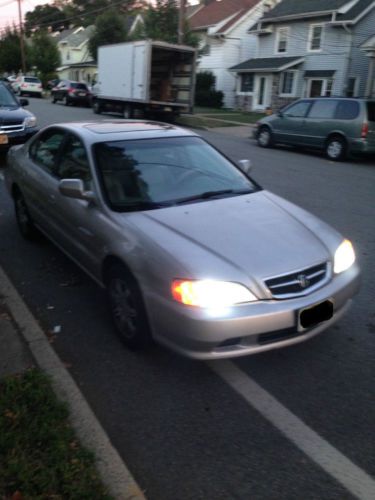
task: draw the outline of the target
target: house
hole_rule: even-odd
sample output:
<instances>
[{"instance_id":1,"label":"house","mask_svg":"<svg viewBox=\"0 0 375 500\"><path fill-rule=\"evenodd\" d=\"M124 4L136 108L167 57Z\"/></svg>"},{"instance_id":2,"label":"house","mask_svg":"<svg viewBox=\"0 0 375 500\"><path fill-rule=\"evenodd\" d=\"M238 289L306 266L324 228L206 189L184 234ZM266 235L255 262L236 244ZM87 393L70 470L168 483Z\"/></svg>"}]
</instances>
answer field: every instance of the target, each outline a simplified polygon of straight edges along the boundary
<instances>
[{"instance_id":1,"label":"house","mask_svg":"<svg viewBox=\"0 0 375 500\"><path fill-rule=\"evenodd\" d=\"M249 25L256 23L263 14L280 0L207 0L187 16L190 29L200 37L199 55L197 71L210 71L216 76L216 89L224 92L224 107L234 107L236 94L236 74L228 71L230 67L256 55L257 37L248 32Z\"/></svg>"},{"instance_id":2,"label":"house","mask_svg":"<svg viewBox=\"0 0 375 500\"><path fill-rule=\"evenodd\" d=\"M85 28L81 26L59 32L50 34L55 39L61 58L61 65L57 70L58 78L65 79L85 82L90 84L97 72L97 65L89 53L88 42L95 28L92 25Z\"/></svg>"},{"instance_id":3,"label":"house","mask_svg":"<svg viewBox=\"0 0 375 500\"><path fill-rule=\"evenodd\" d=\"M375 49L374 45L375 23L375 0L283 0L248 29L258 37L258 50L255 58L250 58L230 68L230 72L237 76L236 108L248 110L264 110L268 108L277 109L300 97L333 96L366 96L375 95L373 82Z\"/></svg>"}]
</instances>

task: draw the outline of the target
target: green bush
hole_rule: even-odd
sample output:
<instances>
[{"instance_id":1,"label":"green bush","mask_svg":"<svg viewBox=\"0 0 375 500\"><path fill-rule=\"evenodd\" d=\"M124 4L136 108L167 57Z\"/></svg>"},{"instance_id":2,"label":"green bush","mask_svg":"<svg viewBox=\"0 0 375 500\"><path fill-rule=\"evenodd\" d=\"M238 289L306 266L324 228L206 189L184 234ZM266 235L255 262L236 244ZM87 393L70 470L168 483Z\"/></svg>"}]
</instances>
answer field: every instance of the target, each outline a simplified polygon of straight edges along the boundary
<instances>
[{"instance_id":1,"label":"green bush","mask_svg":"<svg viewBox=\"0 0 375 500\"><path fill-rule=\"evenodd\" d=\"M223 101L224 95L222 91L210 90L202 90L200 91L196 91L195 96L195 105L200 106L216 108L223 108Z\"/></svg>"}]
</instances>

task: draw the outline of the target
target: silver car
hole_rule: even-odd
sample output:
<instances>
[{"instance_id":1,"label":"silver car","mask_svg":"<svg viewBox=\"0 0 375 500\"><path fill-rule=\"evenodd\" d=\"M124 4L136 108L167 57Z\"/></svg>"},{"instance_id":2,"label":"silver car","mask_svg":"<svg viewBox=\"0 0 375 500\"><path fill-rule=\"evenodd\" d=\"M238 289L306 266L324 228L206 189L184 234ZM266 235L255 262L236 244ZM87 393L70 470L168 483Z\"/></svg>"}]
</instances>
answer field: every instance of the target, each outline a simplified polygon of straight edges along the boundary
<instances>
[{"instance_id":1,"label":"silver car","mask_svg":"<svg viewBox=\"0 0 375 500\"><path fill-rule=\"evenodd\" d=\"M323 222L295 205L263 189L249 177L247 161L235 165L195 133L177 127L155 122L123 121L54 124L42 130L26 144L10 150L6 172L6 185L14 201L19 229L24 237L33 238L38 231L44 233L101 285L106 287L115 326L129 348L149 347L154 340L188 357L202 359L234 357L287 346L309 339L334 323L346 311L359 287L359 270L351 243Z\"/></svg>"}]
</instances>

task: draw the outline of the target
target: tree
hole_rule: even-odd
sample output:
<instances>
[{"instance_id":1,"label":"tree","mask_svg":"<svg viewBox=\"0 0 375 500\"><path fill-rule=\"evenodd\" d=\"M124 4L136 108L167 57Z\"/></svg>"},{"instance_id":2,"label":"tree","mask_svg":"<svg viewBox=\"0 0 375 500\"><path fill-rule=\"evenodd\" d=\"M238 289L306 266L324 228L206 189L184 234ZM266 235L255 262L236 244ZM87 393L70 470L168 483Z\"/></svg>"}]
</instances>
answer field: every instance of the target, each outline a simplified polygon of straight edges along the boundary
<instances>
[{"instance_id":1,"label":"tree","mask_svg":"<svg viewBox=\"0 0 375 500\"><path fill-rule=\"evenodd\" d=\"M60 55L57 47L55 43L51 38L46 31L40 31L34 35L32 39L31 58L32 65L36 67L37 72L44 85L55 75L56 68L60 65Z\"/></svg>"},{"instance_id":2,"label":"tree","mask_svg":"<svg viewBox=\"0 0 375 500\"><path fill-rule=\"evenodd\" d=\"M146 37L155 40L159 40L171 43L178 43L178 17L179 19L178 3L174 0L156 0L156 5L150 5L145 16L145 31ZM189 31L188 23L185 23L184 36L184 44L194 46L198 46L198 40L197 36Z\"/></svg>"},{"instance_id":3,"label":"tree","mask_svg":"<svg viewBox=\"0 0 375 500\"><path fill-rule=\"evenodd\" d=\"M117 11L111 9L97 17L95 24L95 30L89 41L89 50L92 57L97 61L97 52L99 46L124 42L127 38L127 34L125 28L125 20L123 16L119 15Z\"/></svg>"},{"instance_id":4,"label":"tree","mask_svg":"<svg viewBox=\"0 0 375 500\"><path fill-rule=\"evenodd\" d=\"M86 27L95 23L96 23L96 18L111 9L111 4L115 3L110 0L72 0L70 4L71 11L73 12L75 17L72 23L77 26L81 25ZM125 0L124 3L128 3Z\"/></svg>"},{"instance_id":5,"label":"tree","mask_svg":"<svg viewBox=\"0 0 375 500\"><path fill-rule=\"evenodd\" d=\"M66 29L69 25L69 21L66 20L66 15L61 9L54 5L45 4L36 6L34 10L26 13L25 18L25 32L29 37L32 31L46 28L51 27L52 31L56 31L62 27Z\"/></svg>"},{"instance_id":6,"label":"tree","mask_svg":"<svg viewBox=\"0 0 375 500\"><path fill-rule=\"evenodd\" d=\"M8 73L18 73L22 67L21 53L20 44L20 34L18 30L14 27L13 28L7 27L4 34L0 40L0 69ZM26 64L28 68L30 67L28 53L28 47L25 43Z\"/></svg>"}]
</instances>

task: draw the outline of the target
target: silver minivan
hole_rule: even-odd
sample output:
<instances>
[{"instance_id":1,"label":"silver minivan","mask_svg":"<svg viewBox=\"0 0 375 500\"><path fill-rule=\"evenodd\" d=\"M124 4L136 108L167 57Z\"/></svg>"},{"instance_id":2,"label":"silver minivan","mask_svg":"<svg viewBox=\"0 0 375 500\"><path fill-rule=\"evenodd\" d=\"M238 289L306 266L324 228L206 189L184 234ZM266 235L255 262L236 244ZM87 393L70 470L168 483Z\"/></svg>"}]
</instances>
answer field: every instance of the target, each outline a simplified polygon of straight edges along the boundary
<instances>
[{"instance_id":1,"label":"silver minivan","mask_svg":"<svg viewBox=\"0 0 375 500\"><path fill-rule=\"evenodd\" d=\"M257 124L254 134L260 147L270 147L275 144L286 144L318 149L325 151L326 155L330 160L337 161L343 160L351 153L365 154L370 153L375 154L375 100L352 98L307 98L296 101L274 114L261 119Z\"/></svg>"}]
</instances>

